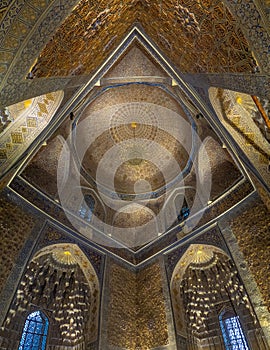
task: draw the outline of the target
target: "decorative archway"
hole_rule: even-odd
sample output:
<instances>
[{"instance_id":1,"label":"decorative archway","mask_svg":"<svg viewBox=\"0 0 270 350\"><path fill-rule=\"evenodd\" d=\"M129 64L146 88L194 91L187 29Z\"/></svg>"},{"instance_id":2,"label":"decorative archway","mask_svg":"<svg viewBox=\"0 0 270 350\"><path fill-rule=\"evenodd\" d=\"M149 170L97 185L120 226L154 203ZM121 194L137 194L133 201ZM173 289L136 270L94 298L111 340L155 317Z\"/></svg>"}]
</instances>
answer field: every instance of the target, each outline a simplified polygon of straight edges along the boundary
<instances>
[{"instance_id":1,"label":"decorative archway","mask_svg":"<svg viewBox=\"0 0 270 350\"><path fill-rule=\"evenodd\" d=\"M178 262L173 273L171 281L171 294L177 334L179 339L186 344L187 349L200 349L201 347L214 345L219 349L223 349L223 344L221 331L219 323L219 317L220 313L224 307L228 307L234 310L235 315L240 317L243 320L246 336L253 349L265 349L267 348L263 341L262 334L245 289L234 264L228 255L220 249L211 245L191 244Z\"/></svg>"},{"instance_id":2,"label":"decorative archway","mask_svg":"<svg viewBox=\"0 0 270 350\"><path fill-rule=\"evenodd\" d=\"M220 120L252 164L257 170L269 187L270 182L269 177L269 161L270 151L269 142L266 136L266 131L267 126L261 115L261 112L251 96L243 93L225 89L211 87L209 90L209 98L216 113Z\"/></svg>"},{"instance_id":3,"label":"decorative archway","mask_svg":"<svg viewBox=\"0 0 270 350\"><path fill-rule=\"evenodd\" d=\"M137 247L145 244L155 238L159 235L159 231L158 224L156 218L156 214L149 208L141 204L136 203L132 203L122 208L116 212L113 218L112 225L113 228L111 237L125 244L130 247Z\"/></svg>"},{"instance_id":4,"label":"decorative archway","mask_svg":"<svg viewBox=\"0 0 270 350\"><path fill-rule=\"evenodd\" d=\"M75 244L63 243L47 246L36 253L27 266L8 314L5 324L6 329L12 332L18 332L18 336L17 343L22 331L24 321L29 313L36 311L46 312L50 323L50 331L47 341L47 345L61 349L71 346L77 349L82 349L97 340L98 334L99 309L100 299L100 288L98 279L95 271L92 265L80 248ZM14 349L15 344L13 343L8 349Z\"/></svg>"},{"instance_id":5,"label":"decorative archway","mask_svg":"<svg viewBox=\"0 0 270 350\"><path fill-rule=\"evenodd\" d=\"M33 143L50 122L58 109L63 99L64 95L64 91L56 91L27 100L15 104L7 107L4 111L0 112L0 131L1 135L0 150L0 165L1 173L4 174L10 170L20 159L24 152L29 149ZM6 120L3 131L2 132L1 127L3 120Z\"/></svg>"}]
</instances>

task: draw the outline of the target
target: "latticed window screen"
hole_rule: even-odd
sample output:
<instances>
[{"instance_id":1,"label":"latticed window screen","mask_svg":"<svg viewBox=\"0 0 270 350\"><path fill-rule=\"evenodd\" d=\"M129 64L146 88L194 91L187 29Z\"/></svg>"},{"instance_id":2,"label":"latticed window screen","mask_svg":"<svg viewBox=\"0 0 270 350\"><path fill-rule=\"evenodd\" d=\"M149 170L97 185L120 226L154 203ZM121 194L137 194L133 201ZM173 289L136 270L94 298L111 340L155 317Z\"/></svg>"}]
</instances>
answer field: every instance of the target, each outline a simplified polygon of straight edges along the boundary
<instances>
[{"instance_id":1,"label":"latticed window screen","mask_svg":"<svg viewBox=\"0 0 270 350\"><path fill-rule=\"evenodd\" d=\"M36 311L30 314L29 314L25 322L25 323L18 350L45 350L47 338L49 322L47 317L40 311Z\"/></svg>"},{"instance_id":2,"label":"latticed window screen","mask_svg":"<svg viewBox=\"0 0 270 350\"><path fill-rule=\"evenodd\" d=\"M79 212L80 217L81 217L86 220L86 221L91 222L93 211L94 213L95 206L95 202L94 198L90 195L86 195L84 198L84 201L81 206Z\"/></svg>"},{"instance_id":3,"label":"latticed window screen","mask_svg":"<svg viewBox=\"0 0 270 350\"><path fill-rule=\"evenodd\" d=\"M226 350L249 350L249 348L244 334L238 316L226 317L225 317L224 313L223 315L221 314L219 318L221 328L224 341Z\"/></svg>"}]
</instances>

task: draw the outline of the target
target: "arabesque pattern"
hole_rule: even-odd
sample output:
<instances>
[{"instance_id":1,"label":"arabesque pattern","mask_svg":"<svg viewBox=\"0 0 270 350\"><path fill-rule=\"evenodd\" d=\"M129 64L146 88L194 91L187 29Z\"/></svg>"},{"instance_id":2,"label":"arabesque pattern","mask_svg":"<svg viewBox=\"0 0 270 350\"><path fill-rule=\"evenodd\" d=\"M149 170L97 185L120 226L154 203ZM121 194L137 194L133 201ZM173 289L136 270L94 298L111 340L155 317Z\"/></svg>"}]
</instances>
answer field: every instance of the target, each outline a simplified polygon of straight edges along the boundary
<instances>
[{"instance_id":1,"label":"arabesque pattern","mask_svg":"<svg viewBox=\"0 0 270 350\"><path fill-rule=\"evenodd\" d=\"M82 0L63 24L42 52L36 66L36 76L64 76L72 74L90 73L100 65L135 21L139 21L146 32L175 64L184 72L252 72L256 65L239 23L231 14L222 1L208 1L202 0L195 2L190 0L176 1L158 1L150 2L132 1L122 2L111 0L106 2L102 1L97 5L86 0ZM91 50L87 49L91 44ZM125 17L125 21L120 20Z\"/></svg>"}]
</instances>

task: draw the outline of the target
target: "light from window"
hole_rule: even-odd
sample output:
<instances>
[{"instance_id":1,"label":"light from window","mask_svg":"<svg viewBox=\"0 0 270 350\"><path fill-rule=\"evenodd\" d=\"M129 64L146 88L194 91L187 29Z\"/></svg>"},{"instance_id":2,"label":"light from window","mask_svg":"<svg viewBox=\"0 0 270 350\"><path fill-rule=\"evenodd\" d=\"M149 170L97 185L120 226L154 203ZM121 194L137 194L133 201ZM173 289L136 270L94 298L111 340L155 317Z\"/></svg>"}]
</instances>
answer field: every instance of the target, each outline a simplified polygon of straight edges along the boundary
<instances>
[{"instance_id":1,"label":"light from window","mask_svg":"<svg viewBox=\"0 0 270 350\"><path fill-rule=\"evenodd\" d=\"M242 328L238 316L229 317L224 319L224 315L220 315L219 319L226 350L249 350L245 336L242 330Z\"/></svg>"},{"instance_id":2,"label":"light from window","mask_svg":"<svg viewBox=\"0 0 270 350\"><path fill-rule=\"evenodd\" d=\"M20 343L18 350L45 350L48 331L49 322L47 317L40 311L36 311L30 314L29 314L25 322L25 323Z\"/></svg>"},{"instance_id":3,"label":"light from window","mask_svg":"<svg viewBox=\"0 0 270 350\"><path fill-rule=\"evenodd\" d=\"M94 213L95 205L95 201L91 195L86 195L84 198L84 200L80 208L79 213L80 217L81 217L86 220L86 221L91 222L93 211Z\"/></svg>"}]
</instances>

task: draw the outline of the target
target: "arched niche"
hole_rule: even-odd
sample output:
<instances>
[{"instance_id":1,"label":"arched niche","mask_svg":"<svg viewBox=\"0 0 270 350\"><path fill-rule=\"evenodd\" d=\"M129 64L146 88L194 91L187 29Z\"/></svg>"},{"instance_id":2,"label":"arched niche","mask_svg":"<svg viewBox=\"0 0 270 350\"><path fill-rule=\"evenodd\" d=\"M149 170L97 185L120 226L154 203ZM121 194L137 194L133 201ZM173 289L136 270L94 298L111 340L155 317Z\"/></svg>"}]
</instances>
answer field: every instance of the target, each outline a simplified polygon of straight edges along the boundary
<instances>
[{"instance_id":1,"label":"arched niche","mask_svg":"<svg viewBox=\"0 0 270 350\"><path fill-rule=\"evenodd\" d=\"M178 262L175 268L172 276L170 285L175 324L178 341L185 345L186 349L202 349L200 348L215 346L215 349L224 349L224 343L219 321L219 315L225 307L234 310L235 315L237 315L241 321L245 335L252 349L267 349L263 335L245 289L232 260L225 252L218 248L210 245L195 244L191 244Z\"/></svg>"},{"instance_id":2,"label":"arched niche","mask_svg":"<svg viewBox=\"0 0 270 350\"><path fill-rule=\"evenodd\" d=\"M268 185L270 184L269 175L269 160L270 150L269 141L270 139L269 132L270 122L268 127L262 115L266 113L266 109L263 107L264 101L260 101L257 97L234 91L220 88L211 87L209 90L209 98L215 111L221 122L223 124L244 153L257 170Z\"/></svg>"},{"instance_id":3,"label":"arched niche","mask_svg":"<svg viewBox=\"0 0 270 350\"><path fill-rule=\"evenodd\" d=\"M179 222L179 214L183 206L189 208L189 213L184 219L195 214L212 202L226 193L234 185L243 178L243 175L226 149L212 136L206 136L198 149L193 165L190 172L183 181L181 186L177 187L168 193L166 200L164 204L163 213L165 224L167 228Z\"/></svg>"},{"instance_id":4,"label":"arched niche","mask_svg":"<svg viewBox=\"0 0 270 350\"><path fill-rule=\"evenodd\" d=\"M83 200L88 207L90 207L90 204L87 199L88 198L92 197L95 203L93 213L93 217L92 221L95 226L95 217L97 217L101 224L101 222L105 223L107 218L107 209L103 201L101 196L97 193L97 191L88 187L82 187L82 191L84 198ZM100 225L96 225L99 226L101 226Z\"/></svg>"},{"instance_id":5,"label":"arched niche","mask_svg":"<svg viewBox=\"0 0 270 350\"><path fill-rule=\"evenodd\" d=\"M38 311L45 313L49 321L49 330L47 340L47 346L51 349L63 350L67 348L85 349L88 346L96 341L98 337L98 331L100 296L100 285L94 268L88 259L82 251L76 244L63 243L48 246L37 252L28 264L23 275L4 324L4 333L8 337L12 333L12 340L8 346L3 349L13 349L18 348L19 341L22 333L26 318L31 312Z\"/></svg>"},{"instance_id":6,"label":"arched niche","mask_svg":"<svg viewBox=\"0 0 270 350\"><path fill-rule=\"evenodd\" d=\"M57 172L59 164L59 160L63 147L67 147L64 139L62 135L58 135L49 140L44 144L26 167L21 174L26 180L54 199L58 198L58 193L61 189L61 184L57 180ZM61 180L62 183L66 182L70 169L70 159L66 157L65 162L65 167L60 175L62 175Z\"/></svg>"},{"instance_id":7,"label":"arched niche","mask_svg":"<svg viewBox=\"0 0 270 350\"><path fill-rule=\"evenodd\" d=\"M123 207L116 212L113 218L112 225L112 237L120 242L125 244L130 247L134 248L135 247L141 246L147 243L158 236L159 232L158 224L156 218L156 214L149 208L141 204L137 203L132 203Z\"/></svg>"},{"instance_id":8,"label":"arched niche","mask_svg":"<svg viewBox=\"0 0 270 350\"><path fill-rule=\"evenodd\" d=\"M20 163L20 159L25 152L31 152L31 147L33 142L37 143L38 138L41 133L48 125L57 111L63 99L64 95L64 91L56 91L14 104L5 108L5 112L1 112L0 121L3 120L2 114L8 114L8 123L2 133L0 128L1 138L0 146L1 150L0 165L1 173L4 174L9 171L12 166Z\"/></svg>"},{"instance_id":9,"label":"arched niche","mask_svg":"<svg viewBox=\"0 0 270 350\"><path fill-rule=\"evenodd\" d=\"M203 189L209 178L211 178L211 191L209 199L211 201L219 197L234 185L238 181L242 178L242 174L234 162L227 150L218 142L211 136L207 136L203 142L204 148L207 153L209 161L209 166L204 169L204 157L199 152L198 157L200 173L200 185Z\"/></svg>"},{"instance_id":10,"label":"arched niche","mask_svg":"<svg viewBox=\"0 0 270 350\"><path fill-rule=\"evenodd\" d=\"M85 186L75 187L70 187L68 192L62 197L61 204L64 208L75 215L79 217L86 223L91 224L95 228L102 231L104 230L104 225L107 219L107 209L100 195L93 189L89 187ZM89 221L89 216L87 216L87 212L89 213L90 209L92 212L91 218ZM93 206L91 205L89 199L92 198L92 202ZM85 215L82 213L85 212Z\"/></svg>"},{"instance_id":11,"label":"arched niche","mask_svg":"<svg viewBox=\"0 0 270 350\"><path fill-rule=\"evenodd\" d=\"M190 186L179 187L174 189L167 197L162 210L162 216L164 219L164 230L174 224L184 221L187 217L180 218L182 208L191 208L193 204L194 199L196 192L196 187Z\"/></svg>"}]
</instances>

